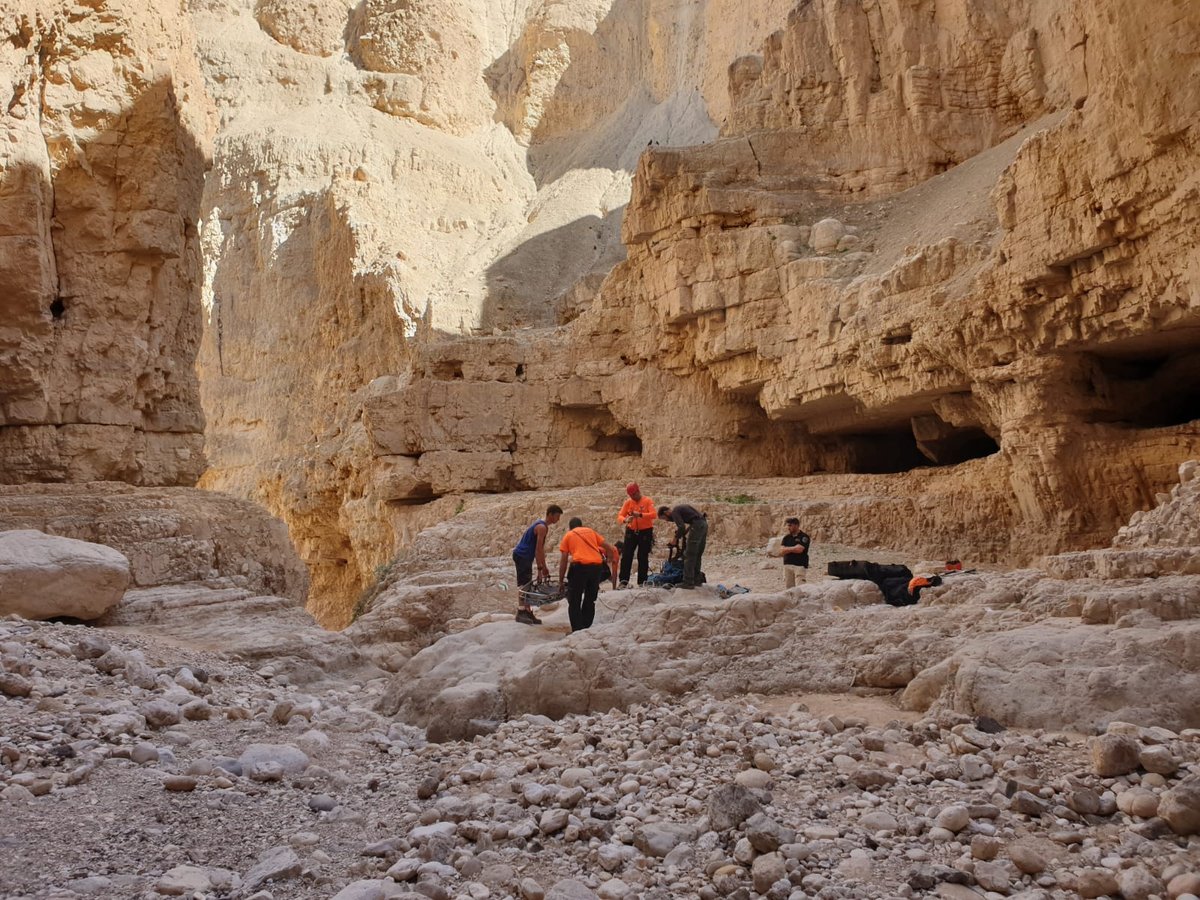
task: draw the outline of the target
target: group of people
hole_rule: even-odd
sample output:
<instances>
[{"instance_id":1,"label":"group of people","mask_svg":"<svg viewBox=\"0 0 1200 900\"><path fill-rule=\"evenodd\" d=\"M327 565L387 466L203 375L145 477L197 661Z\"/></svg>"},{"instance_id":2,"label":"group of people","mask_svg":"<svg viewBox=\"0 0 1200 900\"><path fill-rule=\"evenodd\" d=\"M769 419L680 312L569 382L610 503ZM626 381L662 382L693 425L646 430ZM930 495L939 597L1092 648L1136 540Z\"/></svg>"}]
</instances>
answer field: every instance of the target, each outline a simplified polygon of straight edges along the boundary
<instances>
[{"instance_id":1,"label":"group of people","mask_svg":"<svg viewBox=\"0 0 1200 900\"><path fill-rule=\"evenodd\" d=\"M610 578L614 588L627 588L633 573L633 563L637 561L637 584L644 584L649 574L649 559L654 540L654 528L657 521L664 520L675 524L675 532L669 543L671 547L684 546L684 578L679 587L690 590L696 586L707 538L706 515L688 504L656 507L651 499L643 495L638 484L630 483L626 488L627 498L618 512L617 522L625 527L623 540L614 545L577 517L569 520L566 533L560 541L559 582L565 585L572 631L587 629L594 621L596 599L602 582ZM546 558L548 530L560 521L563 513L561 507L551 503L544 515L526 528L512 553L518 588L521 595L516 621L532 625L541 624L524 596L526 590L534 581L534 568L539 581L551 577Z\"/></svg>"},{"instance_id":2,"label":"group of people","mask_svg":"<svg viewBox=\"0 0 1200 900\"><path fill-rule=\"evenodd\" d=\"M572 632L592 626L600 584L609 579L615 589L628 588L636 559L636 584L643 585L649 575L649 560L654 541L654 527L660 520L675 525L668 547L681 550L683 574L679 589L692 590L703 580L702 562L708 535L707 514L688 504L656 506L650 498L643 495L637 482L626 486L627 497L617 515L617 523L624 526L623 539L614 545L576 516L568 521L567 531L559 543L559 584L564 583ZM526 597L536 569L538 582L550 579L546 552L549 529L560 521L564 511L556 504L549 505L543 518L539 518L527 527L512 552L520 600L515 621L531 625L541 625ZM786 588L796 585L796 572L808 566L809 536L799 529L799 519L789 518L782 542Z\"/></svg>"}]
</instances>

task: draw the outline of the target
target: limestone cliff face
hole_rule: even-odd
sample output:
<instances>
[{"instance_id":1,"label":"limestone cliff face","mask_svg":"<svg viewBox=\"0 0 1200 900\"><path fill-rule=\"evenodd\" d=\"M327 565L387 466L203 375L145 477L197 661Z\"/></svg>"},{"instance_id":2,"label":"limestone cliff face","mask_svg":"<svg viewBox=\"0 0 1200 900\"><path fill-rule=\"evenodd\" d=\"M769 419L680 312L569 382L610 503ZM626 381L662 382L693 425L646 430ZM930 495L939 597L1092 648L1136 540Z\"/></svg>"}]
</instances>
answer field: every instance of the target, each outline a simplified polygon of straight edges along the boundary
<instances>
[{"instance_id":1,"label":"limestone cliff face","mask_svg":"<svg viewBox=\"0 0 1200 900\"><path fill-rule=\"evenodd\" d=\"M200 217L206 267L204 302L206 328L199 362L211 465L202 485L258 499L283 518L313 571L314 610L328 596L343 607L391 555L414 509L394 486L407 478L424 479L399 452L379 472L360 410L383 401L437 335L555 322L559 297L579 282L595 285L623 255L619 222L640 153L650 141L689 143L713 137L729 101L723 74L735 56L755 47L787 11L777 0L734 28L726 26L733 3L717 0L695 5L597 0L526 2L257 2L191 0L200 64L222 120ZM568 445L558 456L566 472L584 473ZM493 489L519 487L522 477L506 473ZM451 473L460 458L448 456L443 472ZM475 482L492 477L483 462Z\"/></svg>"},{"instance_id":2,"label":"limestone cliff face","mask_svg":"<svg viewBox=\"0 0 1200 900\"><path fill-rule=\"evenodd\" d=\"M431 347L417 360L416 379L368 402L365 418L385 495L409 501L465 490L540 487L628 475L894 473L898 491L929 485L912 470L944 466L951 480L915 516L877 520L877 541L920 551L952 534L964 553L1015 562L1057 550L1106 544L1120 523L1173 481L1176 467L1200 448L1196 204L1200 102L1187 42L1200 28L1200 10L1182 2L1134 12L1121 4L876 4L801 3L757 56L739 59L730 69L731 106L724 137L700 147L649 149L641 157L623 227L627 254L576 321L558 333Z\"/></svg>"},{"instance_id":3,"label":"limestone cliff face","mask_svg":"<svg viewBox=\"0 0 1200 900\"><path fill-rule=\"evenodd\" d=\"M24 3L8 13L1 218L0 481L115 479L148 484L190 483L201 470L195 353L211 464L202 484L260 500L284 519L312 570L316 609L332 623L412 530L445 511L437 498L642 476L837 476L836 501L857 537L919 550L954 534L960 553L1007 559L1106 543L1119 523L1172 482L1177 464L1200 451L1200 347L1197 343L1197 61L1191 49L1200 11L1183 0L1134 9L1120 2L845 2L681 3L664 0L198 0L152 12L117 0L91 0L82 6ZM877 517L874 536L856 504L907 495L906 514ZM206 90L215 104L212 168L200 190L208 145Z\"/></svg>"},{"instance_id":4,"label":"limestone cliff face","mask_svg":"<svg viewBox=\"0 0 1200 900\"><path fill-rule=\"evenodd\" d=\"M1198 161L1194 141L1200 94L1177 75L1186 51L1160 56L1146 48L1174 45L1199 25L1194 8L1166 4L1155 17L1086 5L1055 13L1032 45L1024 28L1044 11L1035 3L1021 19L1008 6L1010 31L971 45L974 55L991 48L991 60L973 58L968 69L994 73L977 104L944 87L963 77L963 17L936 15L926 47L949 48L948 55L923 76L942 86L937 104L902 105L906 82L883 78L862 115L855 151L864 170L808 162L814 121L852 130L856 80L839 75L801 105L789 83L812 83L805 67L789 71L782 47L816 39L835 7L809 3L792 15L787 30L769 40L760 76L743 92L756 106L738 121L781 126L690 150L646 154L624 229L631 256L601 291L599 319L634 319L633 333L656 337L641 356L678 373L704 373L732 396L752 396L774 423L793 423L806 438L835 449L834 468L890 472L993 454L1010 507L1011 556L1103 542L1131 511L1147 506L1196 444L1196 293L1193 195ZM898 194L888 192L925 172L910 133L960 135L955 168ZM1048 70L1037 105L1002 101L1025 95L1030 71ZM1057 97L1062 109L1001 141ZM890 110L899 138L892 142L873 122ZM1018 45L1029 48L1026 68L1005 66ZM1095 33L1084 59L1074 52L1084 35ZM591 347L608 328L592 324ZM784 107L773 115L766 95ZM981 530L1000 524L980 517Z\"/></svg>"},{"instance_id":5,"label":"limestone cliff face","mask_svg":"<svg viewBox=\"0 0 1200 900\"><path fill-rule=\"evenodd\" d=\"M208 106L181 4L91 0L83 4L17 1L0 14L6 37L0 56L0 408L0 482L117 480L146 485L193 484L203 469L203 422L193 365L199 340L200 251L196 226L209 140Z\"/></svg>"},{"instance_id":6,"label":"limestone cliff face","mask_svg":"<svg viewBox=\"0 0 1200 900\"><path fill-rule=\"evenodd\" d=\"M730 68L731 115L724 134L786 133L797 151L809 157L808 173L826 186L849 191L881 192L912 186L987 149L1022 125L1066 104L1086 91L1081 59L1074 52L1073 15L1060 4L990 0L952 0L946 3L801 3L790 13L785 27L771 35L759 54L741 58Z\"/></svg>"}]
</instances>

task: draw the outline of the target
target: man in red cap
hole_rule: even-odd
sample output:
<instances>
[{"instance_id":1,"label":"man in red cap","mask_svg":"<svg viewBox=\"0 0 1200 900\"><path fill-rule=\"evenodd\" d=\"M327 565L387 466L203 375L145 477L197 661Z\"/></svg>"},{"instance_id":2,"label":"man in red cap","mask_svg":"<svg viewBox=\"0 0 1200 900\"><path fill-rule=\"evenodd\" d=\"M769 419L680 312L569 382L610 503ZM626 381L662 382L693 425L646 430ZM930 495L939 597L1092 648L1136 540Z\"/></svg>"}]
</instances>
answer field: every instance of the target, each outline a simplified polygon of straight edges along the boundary
<instances>
[{"instance_id":1,"label":"man in red cap","mask_svg":"<svg viewBox=\"0 0 1200 900\"><path fill-rule=\"evenodd\" d=\"M629 483L626 488L628 498L623 504L616 520L625 526L624 538L621 545L620 576L619 588L628 588L634 554L638 561L637 585L645 583L649 569L649 556L653 543L653 530L656 519L656 509L651 499L642 495L638 483Z\"/></svg>"}]
</instances>

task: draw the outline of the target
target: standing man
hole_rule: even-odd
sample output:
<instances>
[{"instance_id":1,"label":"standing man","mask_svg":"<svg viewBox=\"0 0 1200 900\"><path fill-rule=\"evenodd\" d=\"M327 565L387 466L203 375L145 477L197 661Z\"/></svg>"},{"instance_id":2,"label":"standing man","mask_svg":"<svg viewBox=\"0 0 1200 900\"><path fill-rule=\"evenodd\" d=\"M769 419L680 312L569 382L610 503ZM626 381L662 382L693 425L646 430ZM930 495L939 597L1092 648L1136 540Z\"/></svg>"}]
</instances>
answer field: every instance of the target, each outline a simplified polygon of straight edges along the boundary
<instances>
[{"instance_id":1,"label":"standing man","mask_svg":"<svg viewBox=\"0 0 1200 900\"><path fill-rule=\"evenodd\" d=\"M589 628L594 620L596 600L601 582L610 576L615 588L616 582L618 555L616 549L594 530L584 527L580 518L572 518L559 547L561 552L559 572L560 581L566 579L569 618L573 632Z\"/></svg>"},{"instance_id":2,"label":"standing man","mask_svg":"<svg viewBox=\"0 0 1200 900\"><path fill-rule=\"evenodd\" d=\"M623 504L616 520L626 528L621 546L619 588L628 588L635 553L638 561L637 584L642 585L646 580L649 569L649 556L652 548L654 535L653 529L656 519L656 511L652 500L642 495L638 483L629 483L626 488L628 498Z\"/></svg>"},{"instance_id":3,"label":"standing man","mask_svg":"<svg viewBox=\"0 0 1200 900\"><path fill-rule=\"evenodd\" d=\"M708 526L706 515L690 505L681 504L672 508L665 506L658 508L658 518L673 522L676 527L675 535L669 543L670 548L677 546L680 540L684 540L684 569L683 580L678 586L683 589L694 589L702 572L702 557L706 545Z\"/></svg>"},{"instance_id":4,"label":"standing man","mask_svg":"<svg viewBox=\"0 0 1200 900\"><path fill-rule=\"evenodd\" d=\"M782 539L783 556L785 580L785 588L791 588L796 585L798 573L806 582L809 563L809 549L811 540L809 535L800 530L800 523L798 518L790 517L785 520L787 532Z\"/></svg>"},{"instance_id":5,"label":"standing man","mask_svg":"<svg viewBox=\"0 0 1200 900\"><path fill-rule=\"evenodd\" d=\"M549 572L545 558L545 550L548 527L557 523L561 518L562 510L558 505L552 504L547 507L545 519L538 519L527 528L513 550L512 555L516 570L516 579L518 590L518 609L515 620L523 624L540 625L541 621L534 614L531 608L521 597L521 592L529 587L533 581L533 567L536 562L539 580L549 578Z\"/></svg>"}]
</instances>

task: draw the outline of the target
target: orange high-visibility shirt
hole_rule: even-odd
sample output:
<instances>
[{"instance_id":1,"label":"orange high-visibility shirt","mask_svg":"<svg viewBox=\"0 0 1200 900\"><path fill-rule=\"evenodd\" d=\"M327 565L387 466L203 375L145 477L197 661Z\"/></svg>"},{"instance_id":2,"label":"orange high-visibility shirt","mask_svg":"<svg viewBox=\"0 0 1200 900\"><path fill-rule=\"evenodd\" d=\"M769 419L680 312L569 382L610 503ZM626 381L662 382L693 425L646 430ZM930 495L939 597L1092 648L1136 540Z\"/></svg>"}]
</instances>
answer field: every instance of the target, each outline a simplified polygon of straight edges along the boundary
<instances>
[{"instance_id":1,"label":"orange high-visibility shirt","mask_svg":"<svg viewBox=\"0 0 1200 900\"><path fill-rule=\"evenodd\" d=\"M624 518L629 517L624 524L635 531L642 531L653 527L657 517L656 509L653 502L649 497L643 496L640 501L635 501L631 498L626 500L623 504L618 515L618 523Z\"/></svg>"},{"instance_id":2,"label":"orange high-visibility shirt","mask_svg":"<svg viewBox=\"0 0 1200 900\"><path fill-rule=\"evenodd\" d=\"M603 563L604 559L601 548L603 539L596 531L583 526L566 532L559 546L560 551L569 554L573 562L583 564Z\"/></svg>"}]
</instances>

